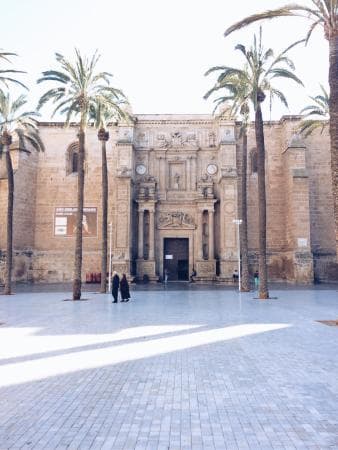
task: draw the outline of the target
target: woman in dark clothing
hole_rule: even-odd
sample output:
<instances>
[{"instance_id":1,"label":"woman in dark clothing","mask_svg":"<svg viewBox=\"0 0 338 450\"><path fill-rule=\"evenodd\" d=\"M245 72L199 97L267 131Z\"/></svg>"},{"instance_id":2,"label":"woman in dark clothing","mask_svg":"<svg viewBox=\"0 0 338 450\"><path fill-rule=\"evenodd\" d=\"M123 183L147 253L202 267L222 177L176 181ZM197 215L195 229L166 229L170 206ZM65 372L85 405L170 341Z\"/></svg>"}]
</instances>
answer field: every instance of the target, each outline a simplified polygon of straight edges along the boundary
<instances>
[{"instance_id":1,"label":"woman in dark clothing","mask_svg":"<svg viewBox=\"0 0 338 450\"><path fill-rule=\"evenodd\" d=\"M113 299L114 297L113 303L117 303L118 301L118 291L120 283L120 280L118 274L114 270L113 274L112 283L112 293Z\"/></svg>"},{"instance_id":2,"label":"woman in dark clothing","mask_svg":"<svg viewBox=\"0 0 338 450\"><path fill-rule=\"evenodd\" d=\"M129 285L125 274L123 274L120 283L121 301L122 302L127 302L130 300L130 296Z\"/></svg>"}]
</instances>

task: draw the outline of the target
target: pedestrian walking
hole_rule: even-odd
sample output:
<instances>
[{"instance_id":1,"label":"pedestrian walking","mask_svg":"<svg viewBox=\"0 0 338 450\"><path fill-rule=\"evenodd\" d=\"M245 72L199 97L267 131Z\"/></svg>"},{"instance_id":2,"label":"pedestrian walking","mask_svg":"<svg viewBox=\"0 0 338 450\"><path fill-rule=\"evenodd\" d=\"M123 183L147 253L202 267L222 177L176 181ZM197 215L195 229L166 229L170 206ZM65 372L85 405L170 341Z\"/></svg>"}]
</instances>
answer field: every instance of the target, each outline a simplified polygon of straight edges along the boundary
<instances>
[{"instance_id":1,"label":"pedestrian walking","mask_svg":"<svg viewBox=\"0 0 338 450\"><path fill-rule=\"evenodd\" d=\"M258 290L259 282L259 274L257 269L254 273L254 282L255 290Z\"/></svg>"},{"instance_id":2,"label":"pedestrian walking","mask_svg":"<svg viewBox=\"0 0 338 450\"><path fill-rule=\"evenodd\" d=\"M237 269L234 269L233 274L233 282L236 284L239 280L239 274Z\"/></svg>"},{"instance_id":3,"label":"pedestrian walking","mask_svg":"<svg viewBox=\"0 0 338 450\"><path fill-rule=\"evenodd\" d=\"M169 272L166 268L164 271L164 284L166 285L168 280Z\"/></svg>"},{"instance_id":4,"label":"pedestrian walking","mask_svg":"<svg viewBox=\"0 0 338 450\"><path fill-rule=\"evenodd\" d=\"M120 280L119 276L116 271L113 272L112 283L112 289L113 303L117 303L118 301L118 292L120 284Z\"/></svg>"},{"instance_id":5,"label":"pedestrian walking","mask_svg":"<svg viewBox=\"0 0 338 450\"><path fill-rule=\"evenodd\" d=\"M126 277L126 274L123 274L120 283L120 288L121 298L121 302L128 302L130 299L130 294L128 281Z\"/></svg>"}]
</instances>

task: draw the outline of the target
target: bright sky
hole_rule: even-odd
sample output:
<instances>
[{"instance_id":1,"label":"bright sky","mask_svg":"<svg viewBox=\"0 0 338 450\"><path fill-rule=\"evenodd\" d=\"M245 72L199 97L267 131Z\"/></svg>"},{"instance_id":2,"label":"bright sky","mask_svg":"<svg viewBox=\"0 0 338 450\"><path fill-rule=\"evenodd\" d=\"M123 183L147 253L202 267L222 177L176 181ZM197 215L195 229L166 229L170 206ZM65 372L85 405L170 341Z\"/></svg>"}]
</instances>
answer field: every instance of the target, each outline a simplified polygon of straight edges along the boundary
<instances>
[{"instance_id":1,"label":"bright sky","mask_svg":"<svg viewBox=\"0 0 338 450\"><path fill-rule=\"evenodd\" d=\"M57 68L54 53L58 52L72 58L75 47L90 55L97 49L101 55L100 68L114 74L114 86L121 88L128 97L134 113L211 113L213 106L211 100L205 101L202 97L213 84L213 77L204 77L205 70L215 65L225 65L240 66L242 60L238 51L234 51L234 47L238 42L248 46L252 41L252 34L259 29L257 23L226 38L222 37L225 29L236 21L250 14L279 6L290 2L277 0L237 0L233 2L225 0L94 0L60 0L53 2L46 0L11 0L4 3L2 8L0 48L20 54L14 63L15 68L26 70L29 74L23 77L24 82L29 85L31 104L35 106L40 95L48 88L48 84L36 86L36 80L44 69ZM296 74L304 81L305 88L294 85L290 80L280 86L287 95L290 111L276 103L271 117L277 119L284 114L298 114L304 105L309 103L308 95L318 95L320 83L327 86L328 70L328 46L320 28L313 36L308 45L292 51L289 55L296 63ZM262 24L265 47L272 47L277 53L293 42L305 36L307 25L301 18L276 19ZM269 119L269 113L265 113L265 120ZM51 119L44 113L43 119ZM304 4L308 0L298 0Z\"/></svg>"}]
</instances>

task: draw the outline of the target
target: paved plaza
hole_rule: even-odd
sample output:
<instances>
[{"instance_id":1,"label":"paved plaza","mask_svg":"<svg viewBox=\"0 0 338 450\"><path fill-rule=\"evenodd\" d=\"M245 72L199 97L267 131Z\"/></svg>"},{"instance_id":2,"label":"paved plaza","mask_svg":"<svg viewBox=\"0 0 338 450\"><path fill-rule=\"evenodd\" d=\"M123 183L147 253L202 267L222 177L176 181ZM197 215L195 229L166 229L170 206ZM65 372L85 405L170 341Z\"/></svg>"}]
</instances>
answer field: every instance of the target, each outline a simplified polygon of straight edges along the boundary
<instances>
[{"instance_id":1,"label":"paved plaza","mask_svg":"<svg viewBox=\"0 0 338 450\"><path fill-rule=\"evenodd\" d=\"M274 299L258 301L253 293L240 294L232 287L169 284L166 290L161 284L151 287L133 286L131 303L112 304L110 295L84 292L85 302L62 301L71 296L58 288L50 292L27 292L21 287L14 296L0 296L0 449L112 449L121 450L322 449L338 449L338 328L321 324L317 320L338 318L338 286L312 289L276 287L270 291Z\"/></svg>"}]
</instances>

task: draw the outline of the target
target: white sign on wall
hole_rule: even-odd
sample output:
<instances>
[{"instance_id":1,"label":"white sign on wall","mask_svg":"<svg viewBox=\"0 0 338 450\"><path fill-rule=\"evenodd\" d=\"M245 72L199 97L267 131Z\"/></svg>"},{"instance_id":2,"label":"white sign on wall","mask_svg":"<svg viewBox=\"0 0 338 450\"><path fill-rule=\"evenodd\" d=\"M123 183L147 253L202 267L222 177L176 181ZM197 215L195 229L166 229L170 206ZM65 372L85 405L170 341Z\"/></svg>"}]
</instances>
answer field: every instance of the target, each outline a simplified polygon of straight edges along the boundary
<instances>
[{"instance_id":1,"label":"white sign on wall","mask_svg":"<svg viewBox=\"0 0 338 450\"><path fill-rule=\"evenodd\" d=\"M307 238L298 238L298 247L307 247Z\"/></svg>"},{"instance_id":2,"label":"white sign on wall","mask_svg":"<svg viewBox=\"0 0 338 450\"><path fill-rule=\"evenodd\" d=\"M172 260L173 259L173 255L168 255L170 254L166 255L165 254L165 259L168 260Z\"/></svg>"},{"instance_id":3,"label":"white sign on wall","mask_svg":"<svg viewBox=\"0 0 338 450\"><path fill-rule=\"evenodd\" d=\"M75 236L76 232L76 227L77 207L55 207L54 222L54 235L59 236L70 237ZM97 237L97 207L83 207L83 219L82 223L83 227L82 234L83 232L83 237Z\"/></svg>"}]
</instances>

